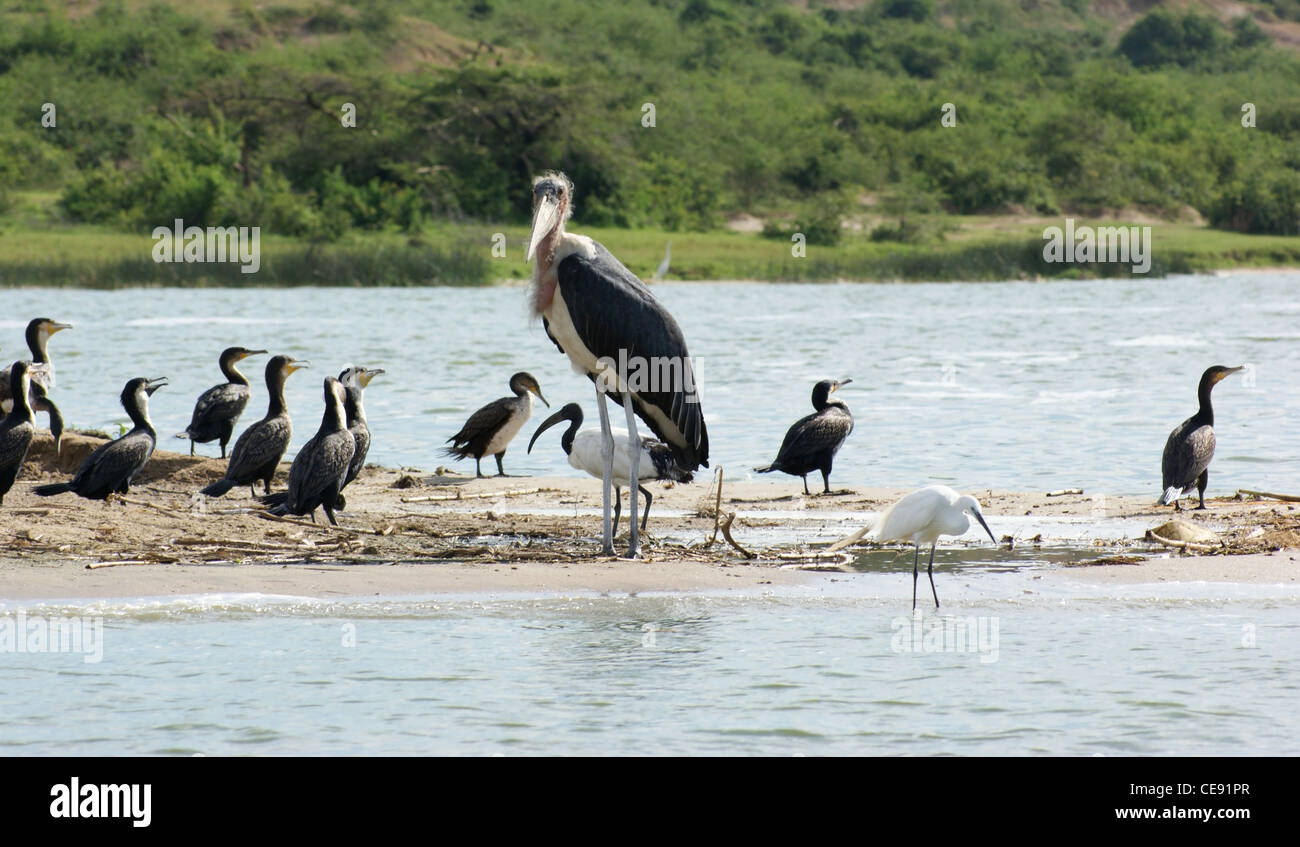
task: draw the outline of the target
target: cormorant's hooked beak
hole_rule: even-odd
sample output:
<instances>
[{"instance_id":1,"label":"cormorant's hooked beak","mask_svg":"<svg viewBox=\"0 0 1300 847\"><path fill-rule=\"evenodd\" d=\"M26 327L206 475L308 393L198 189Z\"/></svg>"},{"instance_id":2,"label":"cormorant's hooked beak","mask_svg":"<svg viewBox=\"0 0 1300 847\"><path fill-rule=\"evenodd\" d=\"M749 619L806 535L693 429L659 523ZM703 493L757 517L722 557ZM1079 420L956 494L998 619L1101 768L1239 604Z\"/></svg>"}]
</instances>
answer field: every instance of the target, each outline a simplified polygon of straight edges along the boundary
<instances>
[{"instance_id":1,"label":"cormorant's hooked beak","mask_svg":"<svg viewBox=\"0 0 1300 847\"><path fill-rule=\"evenodd\" d=\"M529 386L529 390L533 393L550 409L550 403L543 397L540 387L534 383L535 384Z\"/></svg>"},{"instance_id":2,"label":"cormorant's hooked beak","mask_svg":"<svg viewBox=\"0 0 1300 847\"><path fill-rule=\"evenodd\" d=\"M526 261L533 261L538 247L541 243L561 222L561 212L559 199L554 191L544 186L540 186L536 198L531 233L525 257Z\"/></svg>"},{"instance_id":3,"label":"cormorant's hooked beak","mask_svg":"<svg viewBox=\"0 0 1300 847\"><path fill-rule=\"evenodd\" d=\"M362 388L367 387L369 383L374 377L387 372L381 368L377 369L359 368L358 380Z\"/></svg>"},{"instance_id":4,"label":"cormorant's hooked beak","mask_svg":"<svg viewBox=\"0 0 1300 847\"><path fill-rule=\"evenodd\" d=\"M568 408L564 408L554 413L545 420L536 430L529 443L527 452L530 453L532 448L542 433L551 427L569 418Z\"/></svg>"},{"instance_id":5,"label":"cormorant's hooked beak","mask_svg":"<svg viewBox=\"0 0 1300 847\"><path fill-rule=\"evenodd\" d=\"M74 327L70 324L52 321L46 324L46 329L47 335L53 335L60 331L73 328Z\"/></svg>"},{"instance_id":6,"label":"cormorant's hooked beak","mask_svg":"<svg viewBox=\"0 0 1300 847\"><path fill-rule=\"evenodd\" d=\"M995 545L998 543L991 530L987 524L980 510L978 509L971 510L975 517L980 524L984 528Z\"/></svg>"},{"instance_id":7,"label":"cormorant's hooked beak","mask_svg":"<svg viewBox=\"0 0 1300 847\"><path fill-rule=\"evenodd\" d=\"M159 389L167 385L167 377L156 378L146 379L145 389L146 393L150 396Z\"/></svg>"},{"instance_id":8,"label":"cormorant's hooked beak","mask_svg":"<svg viewBox=\"0 0 1300 847\"><path fill-rule=\"evenodd\" d=\"M831 391L833 392L844 386L849 384L853 382L852 378L848 378L835 382L832 386Z\"/></svg>"},{"instance_id":9,"label":"cormorant's hooked beak","mask_svg":"<svg viewBox=\"0 0 1300 847\"><path fill-rule=\"evenodd\" d=\"M1244 370L1245 366L1241 366L1230 368L1226 368L1218 374L1214 381L1217 383L1232 374Z\"/></svg>"},{"instance_id":10,"label":"cormorant's hooked beak","mask_svg":"<svg viewBox=\"0 0 1300 847\"><path fill-rule=\"evenodd\" d=\"M286 374L291 374L298 370L307 368L311 365L309 361L301 360L293 360L285 365Z\"/></svg>"},{"instance_id":11,"label":"cormorant's hooked beak","mask_svg":"<svg viewBox=\"0 0 1300 847\"><path fill-rule=\"evenodd\" d=\"M266 350L246 350L238 356L239 361L240 360L254 355L265 354L269 351Z\"/></svg>"}]
</instances>

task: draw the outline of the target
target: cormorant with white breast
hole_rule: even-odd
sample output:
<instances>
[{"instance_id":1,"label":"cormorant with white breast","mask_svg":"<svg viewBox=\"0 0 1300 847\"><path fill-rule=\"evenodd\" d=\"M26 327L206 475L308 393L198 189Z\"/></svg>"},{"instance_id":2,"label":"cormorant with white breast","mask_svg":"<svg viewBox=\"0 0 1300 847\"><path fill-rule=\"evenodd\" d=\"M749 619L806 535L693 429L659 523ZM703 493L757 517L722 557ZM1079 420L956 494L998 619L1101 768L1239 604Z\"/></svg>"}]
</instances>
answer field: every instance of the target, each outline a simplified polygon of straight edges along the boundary
<instances>
[{"instance_id":1,"label":"cormorant with white breast","mask_svg":"<svg viewBox=\"0 0 1300 847\"><path fill-rule=\"evenodd\" d=\"M114 494L123 495L127 493L132 482L147 463L156 445L156 432L148 416L148 397L166 384L165 378L135 378L126 383L120 398L123 406L135 426L126 434L95 449L83 463L71 482L37 486L33 491L40 496L49 496L71 491L84 498L107 500Z\"/></svg>"},{"instance_id":2,"label":"cormorant with white breast","mask_svg":"<svg viewBox=\"0 0 1300 847\"><path fill-rule=\"evenodd\" d=\"M490 455L495 458L498 468L498 476L506 476L501 461L508 445L531 416L533 408L532 394L536 395L549 408L536 379L528 372L517 372L510 378L509 387L515 396L495 400L473 413L460 430L448 440L453 446L444 449L445 454L460 459L474 457L476 461L476 476L482 478L480 459Z\"/></svg>"},{"instance_id":3,"label":"cormorant with white breast","mask_svg":"<svg viewBox=\"0 0 1300 847\"><path fill-rule=\"evenodd\" d=\"M1199 408L1197 412L1172 431L1167 440L1162 459L1162 478L1163 492L1156 504L1166 505L1172 502L1178 510L1178 498L1196 488L1199 495L1198 509L1205 509L1204 495L1208 482L1208 467L1215 452L1214 414L1211 402L1211 392L1216 384L1229 375L1241 371L1243 367L1212 366L1203 373L1198 388Z\"/></svg>"},{"instance_id":4,"label":"cormorant with white breast","mask_svg":"<svg viewBox=\"0 0 1300 847\"><path fill-rule=\"evenodd\" d=\"M23 465L35 432L32 409L28 399L30 379L28 362L19 361L14 363L9 370L10 386L10 396L14 399L12 411L0 422L0 504L2 504L4 495L11 489Z\"/></svg>"},{"instance_id":5,"label":"cormorant with white breast","mask_svg":"<svg viewBox=\"0 0 1300 847\"><path fill-rule=\"evenodd\" d=\"M354 440L354 453L343 485L344 489L357 477L364 466L371 440L371 436L363 404L363 390L375 376L385 373L384 369L370 369L362 367L348 366L340 374L339 379L346 392L345 413L347 428ZM259 498L261 502L270 506L278 506L287 500L287 491ZM345 497L341 492L333 505L336 511L343 511L346 506Z\"/></svg>"},{"instance_id":6,"label":"cormorant with white breast","mask_svg":"<svg viewBox=\"0 0 1300 847\"><path fill-rule=\"evenodd\" d=\"M197 399L190 424L185 431L177 434L177 438L189 438L191 442L190 455L195 455L195 444L219 440L222 460L226 458L226 447L231 437L236 423L248 404L251 394L249 380L235 367L238 362L252 355L265 354L267 350L251 350L241 347L231 347L224 350L219 357L219 366L228 382L211 387Z\"/></svg>"},{"instance_id":7,"label":"cormorant with white breast","mask_svg":"<svg viewBox=\"0 0 1300 847\"><path fill-rule=\"evenodd\" d=\"M679 467L688 472L708 465L709 441L685 338L673 316L656 299L650 289L604 247L588 237L565 232L565 223L572 214L573 184L560 172L547 172L532 182L533 221L525 260L535 260L530 298L531 313L542 318L546 334L570 360L575 370L593 380L603 436L602 462L603 552L612 554L611 510L613 447L606 396L623 405L627 421L630 461L630 511L638 512L640 451L634 415L639 416L670 449ZM632 521L627 558L636 557L639 543L636 521Z\"/></svg>"},{"instance_id":8,"label":"cormorant with white breast","mask_svg":"<svg viewBox=\"0 0 1300 847\"><path fill-rule=\"evenodd\" d=\"M603 463L601 452L602 435L599 429L580 430L584 418L581 406L570 402L543 422L533 435L528 448L528 453L545 430L566 419L571 423L561 437L561 444L571 466L598 479L602 479ZM663 481L690 482L693 478L692 472L679 467L671 449L661 441L643 435L641 439L640 460L655 471L653 478ZM613 466L614 502L613 532L616 536L621 506L621 487L629 485L631 477L631 459L628 448L631 443L626 431L620 428L613 428L614 448ZM647 498L640 530L645 530L652 499L651 491L640 486L639 491Z\"/></svg>"},{"instance_id":9,"label":"cormorant with white breast","mask_svg":"<svg viewBox=\"0 0 1300 847\"><path fill-rule=\"evenodd\" d=\"M298 452L291 467L286 500L270 510L273 515L310 515L315 522L314 509L321 507L332 525L338 525L333 511L336 500L344 484L355 449L354 440L346 425L345 406L345 394L342 384L332 376L324 380L325 411L318 431Z\"/></svg>"},{"instance_id":10,"label":"cormorant with white breast","mask_svg":"<svg viewBox=\"0 0 1300 847\"><path fill-rule=\"evenodd\" d=\"M788 430L775 460L767 466L753 469L760 473L778 471L803 477L805 495L809 493L805 475L819 469L823 476L825 494L830 494L829 479L834 457L854 427L853 417L846 404L841 401L828 399L831 394L853 380L838 380L822 380L815 384L812 394L812 405L816 411L798 421Z\"/></svg>"},{"instance_id":11,"label":"cormorant with white breast","mask_svg":"<svg viewBox=\"0 0 1300 847\"><path fill-rule=\"evenodd\" d=\"M265 416L242 433L233 447L224 478L202 489L201 494L220 498L236 485L249 485L251 492L256 481L263 481L265 493L269 494L272 480L292 437L292 425L285 401L284 388L288 376L297 370L307 367L309 363L278 354L268 361L265 371L265 378L268 394L268 409Z\"/></svg>"},{"instance_id":12,"label":"cormorant with white breast","mask_svg":"<svg viewBox=\"0 0 1300 847\"><path fill-rule=\"evenodd\" d=\"M54 439L56 453L60 449L64 423L61 413L47 394L55 385L54 364L48 353L48 342L53 335L65 329L72 329L71 324L57 322L49 318L35 318L28 323L25 333L26 341L32 355L30 373L29 403L35 412L45 412L48 416L49 429ZM7 412L13 408L10 384L10 369L0 370L0 410Z\"/></svg>"}]
</instances>

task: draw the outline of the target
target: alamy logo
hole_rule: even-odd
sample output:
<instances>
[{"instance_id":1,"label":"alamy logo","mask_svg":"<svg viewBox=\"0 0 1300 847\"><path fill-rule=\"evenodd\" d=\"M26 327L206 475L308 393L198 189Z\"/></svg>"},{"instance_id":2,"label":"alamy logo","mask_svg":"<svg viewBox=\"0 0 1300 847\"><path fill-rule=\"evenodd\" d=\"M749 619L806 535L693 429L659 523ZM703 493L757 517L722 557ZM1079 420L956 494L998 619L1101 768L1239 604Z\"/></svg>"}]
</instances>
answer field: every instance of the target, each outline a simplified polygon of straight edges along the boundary
<instances>
[{"instance_id":1,"label":"alamy logo","mask_svg":"<svg viewBox=\"0 0 1300 847\"><path fill-rule=\"evenodd\" d=\"M19 611L16 615L0 617L0 653L82 653L84 663L99 663L103 657L103 617L54 617L48 618Z\"/></svg>"},{"instance_id":2,"label":"alamy logo","mask_svg":"<svg viewBox=\"0 0 1300 847\"><path fill-rule=\"evenodd\" d=\"M148 827L151 822L151 784L106 784L88 783L83 786L77 777L72 777L67 784L55 784L51 789L50 815L54 818L131 818L134 827L141 828Z\"/></svg>"},{"instance_id":3,"label":"alamy logo","mask_svg":"<svg viewBox=\"0 0 1300 847\"><path fill-rule=\"evenodd\" d=\"M1044 262L1092 263L1096 262L1131 263L1133 273L1147 273L1151 266L1151 226L1106 227L1076 226L1073 218L1066 218L1064 229L1054 226L1044 228L1043 239L1047 242L1043 249Z\"/></svg>"},{"instance_id":4,"label":"alamy logo","mask_svg":"<svg viewBox=\"0 0 1300 847\"><path fill-rule=\"evenodd\" d=\"M184 227L182 219L177 218L172 228L158 226L151 232L156 245L152 248L153 260L158 263L204 263L241 263L241 273L256 273L260 268L260 227Z\"/></svg>"},{"instance_id":5,"label":"alamy logo","mask_svg":"<svg viewBox=\"0 0 1300 847\"><path fill-rule=\"evenodd\" d=\"M607 391L618 392L621 385L636 394L653 393L673 393L680 392L685 395L685 403L699 403L693 366L699 361L689 357L665 356L659 357L629 356L625 348L620 348L617 362L610 356L599 357L596 362L599 372L597 377Z\"/></svg>"},{"instance_id":6,"label":"alamy logo","mask_svg":"<svg viewBox=\"0 0 1300 847\"><path fill-rule=\"evenodd\" d=\"M952 616L936 617L924 622L918 610L911 618L899 616L892 619L891 650L896 653L978 653L980 664L996 663L999 658L999 633L1000 623L998 617L960 617Z\"/></svg>"}]
</instances>

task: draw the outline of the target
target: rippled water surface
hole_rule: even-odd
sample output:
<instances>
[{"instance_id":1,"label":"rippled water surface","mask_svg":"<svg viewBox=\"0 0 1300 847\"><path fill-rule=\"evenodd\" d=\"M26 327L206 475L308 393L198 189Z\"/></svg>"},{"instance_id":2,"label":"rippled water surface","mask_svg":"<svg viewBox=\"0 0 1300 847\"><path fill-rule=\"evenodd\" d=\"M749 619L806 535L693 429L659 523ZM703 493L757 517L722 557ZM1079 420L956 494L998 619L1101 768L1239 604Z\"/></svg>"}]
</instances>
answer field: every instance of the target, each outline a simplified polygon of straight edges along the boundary
<instances>
[{"instance_id":1,"label":"rippled water surface","mask_svg":"<svg viewBox=\"0 0 1300 847\"><path fill-rule=\"evenodd\" d=\"M618 754L1297 754L1296 668L1300 666L1300 594L1293 586L1199 585L1100 586L1068 579L1064 565L1093 554L1084 531L1076 549L939 551L935 574L945 616L908 616L909 557L869 553L856 571L800 588L736 595L373 598L331 601L251 595L47 604L0 602L0 624L18 615L101 615L103 661L86 664L79 655L0 652L0 752L15 754ZM1163 280L911 285L664 284L655 290L679 319L696 357L716 462L735 474L770 457L789 423L806 412L811 383L825 377L854 377L844 394L859 423L836 464L837 483L905 486L943 480L960 487L1156 494L1163 439L1195 406L1195 382L1207 365L1251 363L1250 379L1235 377L1217 388L1219 453L1209 481L1212 494L1244 487L1294 490L1300 460L1300 275L1279 273ZM374 439L372 461L430 469L445 462L435 451L474 408L502 394L510 372L535 373L553 405L580 400L594 419L591 390L528 319L521 288L439 289L4 291L0 358L17 354L26 316L45 314L77 325L54 339L59 401L72 424L110 428L122 419L116 396L127 377L168 375L173 385L155 396L154 417L165 434L184 428L195 395L216 381L215 355L226 345L262 346L312 360L316 368L289 382L300 445L320 419L320 378L352 362L388 369L367 394ZM539 454L507 453L508 471L569 474L556 440ZM248 422L266 403L259 381ZM975 641L953 641L969 622Z\"/></svg>"},{"instance_id":2,"label":"rippled water surface","mask_svg":"<svg viewBox=\"0 0 1300 847\"><path fill-rule=\"evenodd\" d=\"M1025 490L1077 487L1116 494L1159 493L1161 452L1169 430L1195 411L1198 375L1211 364L1253 364L1249 378L1233 377L1216 388L1218 456L1210 477L1210 493L1230 493L1237 487L1285 487L1297 477L1300 455L1300 273L1252 273L1223 277L1034 283L781 285L740 283L659 285L655 291L680 322L695 358L715 461L736 475L772 458L788 425L809 411L811 386L818 378L854 378L841 395L857 416L857 428L837 458L835 478L842 483L909 486L942 481L962 487ZM523 288L373 289L3 291L0 356L18 355L25 315L48 315L77 325L52 341L59 381L55 393L70 423L108 428L125 419L116 397L130 376L169 376L173 385L154 396L153 415L162 433L182 431L198 394L219 380L215 356L227 345L262 347L312 360L315 369L292 376L288 398L298 426L294 447L309 438L320 418L320 378L351 362L386 368L367 393L375 462L431 469L446 461L437 450L476 407L505 394L509 374L522 369L536 374L554 408L576 399L595 422L594 393L527 316ZM529 457L520 442L506 455L508 472L570 473L555 437ZM265 410L261 358L248 361L257 388L245 425Z\"/></svg>"}]
</instances>

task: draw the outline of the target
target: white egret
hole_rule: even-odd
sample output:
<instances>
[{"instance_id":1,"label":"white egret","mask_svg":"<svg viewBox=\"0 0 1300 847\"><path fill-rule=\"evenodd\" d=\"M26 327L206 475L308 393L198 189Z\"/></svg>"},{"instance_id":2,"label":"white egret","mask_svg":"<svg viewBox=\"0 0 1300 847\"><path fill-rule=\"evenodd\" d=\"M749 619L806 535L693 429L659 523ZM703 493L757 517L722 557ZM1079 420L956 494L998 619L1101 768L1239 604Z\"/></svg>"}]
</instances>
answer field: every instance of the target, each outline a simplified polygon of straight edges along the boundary
<instances>
[{"instance_id":1,"label":"white egret","mask_svg":"<svg viewBox=\"0 0 1300 847\"><path fill-rule=\"evenodd\" d=\"M933 485L922 488L903 497L883 513L877 521L873 530L877 541L907 541L915 546L914 563L913 607L915 611L920 546L927 543L931 546L928 572L937 610L939 603L933 580L933 561L937 540L941 535L962 536L971 527L968 514L973 516L985 530L996 545L997 543L983 516L979 502L972 496L962 494L947 486Z\"/></svg>"}]
</instances>

